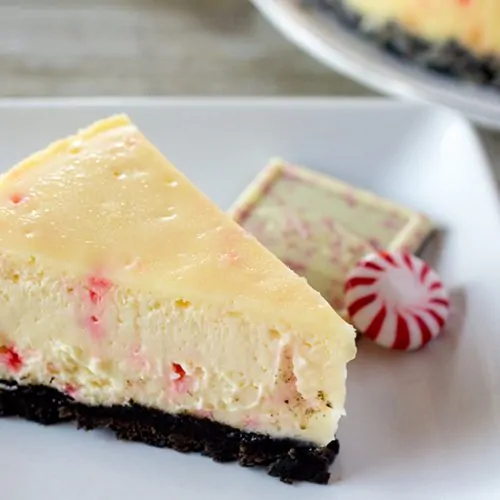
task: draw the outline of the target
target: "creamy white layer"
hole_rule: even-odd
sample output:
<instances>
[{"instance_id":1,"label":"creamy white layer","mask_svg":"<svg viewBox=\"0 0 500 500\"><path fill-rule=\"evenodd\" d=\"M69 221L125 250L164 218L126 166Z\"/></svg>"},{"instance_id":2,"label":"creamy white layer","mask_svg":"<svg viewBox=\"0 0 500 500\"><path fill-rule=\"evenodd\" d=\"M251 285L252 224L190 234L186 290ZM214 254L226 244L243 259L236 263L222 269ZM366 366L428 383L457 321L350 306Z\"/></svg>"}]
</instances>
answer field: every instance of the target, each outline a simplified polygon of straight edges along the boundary
<instances>
[{"instance_id":1,"label":"creamy white layer","mask_svg":"<svg viewBox=\"0 0 500 500\"><path fill-rule=\"evenodd\" d=\"M334 438L338 420L343 412L345 389L345 371L342 346L339 345L340 361L331 353L327 355L322 345L309 346L283 324L251 323L242 311L221 309L207 304L196 304L183 297L160 297L145 293L137 294L109 282L102 276L76 277L61 273L39 264L34 257L27 260L4 255L0 260L0 378L16 380L24 384L42 384L54 387L89 405L127 404L132 401L170 413L187 412L211 418L234 427L279 436L292 437L324 445ZM342 376L333 381L322 378L333 369Z\"/></svg>"}]
</instances>

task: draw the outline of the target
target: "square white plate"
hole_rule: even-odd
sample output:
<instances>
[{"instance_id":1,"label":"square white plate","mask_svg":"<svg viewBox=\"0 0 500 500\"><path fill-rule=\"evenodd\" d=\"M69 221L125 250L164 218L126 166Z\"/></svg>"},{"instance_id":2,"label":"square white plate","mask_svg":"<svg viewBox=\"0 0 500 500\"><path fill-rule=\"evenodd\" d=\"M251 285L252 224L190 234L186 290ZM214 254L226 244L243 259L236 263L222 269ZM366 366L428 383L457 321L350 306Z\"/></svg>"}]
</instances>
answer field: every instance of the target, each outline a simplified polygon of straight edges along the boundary
<instances>
[{"instance_id":1,"label":"square white plate","mask_svg":"<svg viewBox=\"0 0 500 500\"><path fill-rule=\"evenodd\" d=\"M126 111L161 150L221 206L226 209L272 156L279 156L334 175L427 212L444 230L432 249L432 260L451 290L454 309L448 330L424 351L410 354L388 352L363 342L349 372L348 415L340 425L341 454L334 468L334 479L329 487L310 485L286 486L260 472L136 444L119 442L104 432L80 433L69 425L47 428L16 420L0 420L0 499L5 500L47 499L54 500L130 500L138 498L243 500L250 499L346 499L497 499L500 489L500 305L500 216L497 195L484 155L469 125L451 112L423 106L382 101L273 100L231 101L135 101L49 101L0 103L1 156L0 167L4 169L44 144L111 113Z\"/></svg>"}]
</instances>

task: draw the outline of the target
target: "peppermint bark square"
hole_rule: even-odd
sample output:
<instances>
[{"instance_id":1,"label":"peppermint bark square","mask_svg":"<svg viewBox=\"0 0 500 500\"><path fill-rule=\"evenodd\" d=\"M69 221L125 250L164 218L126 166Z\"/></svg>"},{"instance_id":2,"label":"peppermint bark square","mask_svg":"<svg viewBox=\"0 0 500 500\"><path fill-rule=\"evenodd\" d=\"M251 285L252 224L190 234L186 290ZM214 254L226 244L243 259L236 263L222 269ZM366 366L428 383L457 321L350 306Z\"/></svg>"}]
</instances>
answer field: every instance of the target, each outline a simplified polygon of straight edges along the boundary
<instances>
[{"instance_id":1,"label":"peppermint bark square","mask_svg":"<svg viewBox=\"0 0 500 500\"><path fill-rule=\"evenodd\" d=\"M272 160L235 202L229 211L233 218L300 276L306 278L310 285L322 294L336 310L346 317L344 294L344 285L347 274L361 257L377 250L402 250L413 253L417 251L431 233L433 225L427 217L413 210L332 177L278 159Z\"/></svg>"}]
</instances>

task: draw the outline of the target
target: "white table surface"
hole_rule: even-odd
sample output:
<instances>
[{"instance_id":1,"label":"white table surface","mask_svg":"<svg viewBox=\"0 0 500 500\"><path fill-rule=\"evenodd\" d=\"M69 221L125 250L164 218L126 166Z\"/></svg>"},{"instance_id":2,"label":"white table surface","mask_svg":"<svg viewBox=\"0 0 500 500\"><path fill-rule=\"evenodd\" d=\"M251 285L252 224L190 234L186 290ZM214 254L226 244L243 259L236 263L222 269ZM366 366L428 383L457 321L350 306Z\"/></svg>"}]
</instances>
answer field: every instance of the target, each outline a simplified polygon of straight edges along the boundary
<instances>
[{"instance_id":1,"label":"white table surface","mask_svg":"<svg viewBox=\"0 0 500 500\"><path fill-rule=\"evenodd\" d=\"M72 96L217 95L260 95L269 96L292 95L363 96L374 95L371 91L327 69L288 43L264 21L247 0L0 0L0 97ZM481 130L481 135L494 166L496 175L500 180L500 134Z\"/></svg>"}]
</instances>

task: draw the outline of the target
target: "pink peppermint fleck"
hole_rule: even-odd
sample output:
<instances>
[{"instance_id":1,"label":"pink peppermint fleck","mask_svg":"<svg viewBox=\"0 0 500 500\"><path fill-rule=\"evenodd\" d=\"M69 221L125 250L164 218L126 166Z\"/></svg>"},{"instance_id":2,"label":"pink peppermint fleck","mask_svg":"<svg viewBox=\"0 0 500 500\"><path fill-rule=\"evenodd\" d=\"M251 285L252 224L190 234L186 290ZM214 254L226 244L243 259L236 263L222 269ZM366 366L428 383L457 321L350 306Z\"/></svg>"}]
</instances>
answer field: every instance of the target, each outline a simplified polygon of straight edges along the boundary
<instances>
[{"instance_id":1,"label":"pink peppermint fleck","mask_svg":"<svg viewBox=\"0 0 500 500\"><path fill-rule=\"evenodd\" d=\"M283 171L283 177L288 180L291 181L302 181L302 180L293 170L289 168L285 168Z\"/></svg>"},{"instance_id":2,"label":"pink peppermint fleck","mask_svg":"<svg viewBox=\"0 0 500 500\"><path fill-rule=\"evenodd\" d=\"M146 371L150 369L150 363L147 357L143 354L142 349L139 343L135 343L132 347L130 357L131 361L135 368L141 371Z\"/></svg>"},{"instance_id":3,"label":"pink peppermint fleck","mask_svg":"<svg viewBox=\"0 0 500 500\"><path fill-rule=\"evenodd\" d=\"M83 302L84 314L80 321L93 340L98 341L103 339L106 335L103 319L104 313L106 309L106 299L112 286L111 281L99 275L92 275L87 280L87 282L82 291L82 298ZM80 308L78 314L81 315Z\"/></svg>"},{"instance_id":4,"label":"pink peppermint fleck","mask_svg":"<svg viewBox=\"0 0 500 500\"><path fill-rule=\"evenodd\" d=\"M13 193L10 197L11 202L15 205L17 205L21 203L25 200L25 195L21 193Z\"/></svg>"},{"instance_id":5,"label":"pink peppermint fleck","mask_svg":"<svg viewBox=\"0 0 500 500\"><path fill-rule=\"evenodd\" d=\"M78 390L77 387L71 384L66 384L63 389L66 394L73 398L75 397Z\"/></svg>"},{"instance_id":6,"label":"pink peppermint fleck","mask_svg":"<svg viewBox=\"0 0 500 500\"><path fill-rule=\"evenodd\" d=\"M284 260L283 262L292 270L299 275L305 273L305 272L307 268L303 263L297 261L289 260Z\"/></svg>"},{"instance_id":7,"label":"pink peppermint fleck","mask_svg":"<svg viewBox=\"0 0 500 500\"><path fill-rule=\"evenodd\" d=\"M294 220L294 216L291 214L287 214L285 220L285 230L288 231L294 231L295 227Z\"/></svg>"},{"instance_id":8,"label":"pink peppermint fleck","mask_svg":"<svg viewBox=\"0 0 500 500\"><path fill-rule=\"evenodd\" d=\"M285 225L286 231L296 233L303 239L309 238L311 234L311 227L309 222L299 217L295 214L289 214L286 219Z\"/></svg>"},{"instance_id":9,"label":"pink peppermint fleck","mask_svg":"<svg viewBox=\"0 0 500 500\"><path fill-rule=\"evenodd\" d=\"M102 301L111 288L112 282L102 277L96 276L91 276L88 280L87 288L89 292L89 296L90 300L93 304L97 304L98 302Z\"/></svg>"},{"instance_id":10,"label":"pink peppermint fleck","mask_svg":"<svg viewBox=\"0 0 500 500\"><path fill-rule=\"evenodd\" d=\"M169 392L174 399L178 396L184 395L193 390L196 379L196 377L192 375L188 375L182 365L178 363L172 363L170 369L167 369L165 373L168 382L169 388Z\"/></svg>"},{"instance_id":11,"label":"pink peppermint fleck","mask_svg":"<svg viewBox=\"0 0 500 500\"><path fill-rule=\"evenodd\" d=\"M368 243L377 250L382 250L383 248L383 247L379 241L375 238L373 237L368 239Z\"/></svg>"},{"instance_id":12,"label":"pink peppermint fleck","mask_svg":"<svg viewBox=\"0 0 500 500\"><path fill-rule=\"evenodd\" d=\"M263 195L267 195L272 188L273 186L273 181L272 179L267 181L262 184L261 189Z\"/></svg>"},{"instance_id":13,"label":"pink peppermint fleck","mask_svg":"<svg viewBox=\"0 0 500 500\"><path fill-rule=\"evenodd\" d=\"M272 197L273 201L279 206L285 206L286 204L285 200L283 198L276 194L275 193Z\"/></svg>"},{"instance_id":14,"label":"pink peppermint fleck","mask_svg":"<svg viewBox=\"0 0 500 500\"><path fill-rule=\"evenodd\" d=\"M398 222L398 221L391 217L389 217L385 219L382 221L383 228L384 227L388 229L397 229L399 225Z\"/></svg>"},{"instance_id":15,"label":"pink peppermint fleck","mask_svg":"<svg viewBox=\"0 0 500 500\"><path fill-rule=\"evenodd\" d=\"M301 224L301 228L303 232L305 238L309 238L312 234L312 228L311 224L308 220L304 219L300 219Z\"/></svg>"},{"instance_id":16,"label":"pink peppermint fleck","mask_svg":"<svg viewBox=\"0 0 500 500\"><path fill-rule=\"evenodd\" d=\"M330 231L335 232L336 232L336 221L331 217L324 217L322 220L323 225Z\"/></svg>"},{"instance_id":17,"label":"pink peppermint fleck","mask_svg":"<svg viewBox=\"0 0 500 500\"><path fill-rule=\"evenodd\" d=\"M238 212L235 215L235 219L240 225L244 223L248 218L251 215L253 207L249 205L242 209Z\"/></svg>"},{"instance_id":18,"label":"pink peppermint fleck","mask_svg":"<svg viewBox=\"0 0 500 500\"><path fill-rule=\"evenodd\" d=\"M193 414L198 417L201 418L209 419L213 419L213 411L209 410L199 409L198 410L194 410Z\"/></svg>"},{"instance_id":19,"label":"pink peppermint fleck","mask_svg":"<svg viewBox=\"0 0 500 500\"><path fill-rule=\"evenodd\" d=\"M316 247L312 246L305 250L304 254L307 259L312 259L316 254L318 249Z\"/></svg>"},{"instance_id":20,"label":"pink peppermint fleck","mask_svg":"<svg viewBox=\"0 0 500 500\"><path fill-rule=\"evenodd\" d=\"M249 415L244 419L244 427L246 428L253 429L257 429L260 425L260 421L257 417Z\"/></svg>"},{"instance_id":21,"label":"pink peppermint fleck","mask_svg":"<svg viewBox=\"0 0 500 500\"><path fill-rule=\"evenodd\" d=\"M330 256L330 262L335 265L337 265L340 261L341 263L340 253L341 252L332 252Z\"/></svg>"},{"instance_id":22,"label":"pink peppermint fleck","mask_svg":"<svg viewBox=\"0 0 500 500\"><path fill-rule=\"evenodd\" d=\"M223 259L230 264L234 264L238 262L240 260L240 256L236 250L235 249L231 249L224 253L223 255Z\"/></svg>"},{"instance_id":23,"label":"pink peppermint fleck","mask_svg":"<svg viewBox=\"0 0 500 500\"><path fill-rule=\"evenodd\" d=\"M357 206L358 205L358 201L356 196L353 190L349 189L347 189L344 193L342 197L345 202L348 206L352 208Z\"/></svg>"},{"instance_id":24,"label":"pink peppermint fleck","mask_svg":"<svg viewBox=\"0 0 500 500\"><path fill-rule=\"evenodd\" d=\"M22 358L14 346L7 347L3 346L5 347L0 347L0 363L4 365L11 371L15 373L19 372L22 368L23 364Z\"/></svg>"},{"instance_id":25,"label":"pink peppermint fleck","mask_svg":"<svg viewBox=\"0 0 500 500\"><path fill-rule=\"evenodd\" d=\"M87 331L90 335L93 340L97 341L101 340L106 336L105 331L102 324L100 319L98 316L92 315L92 316L85 318L84 325Z\"/></svg>"}]
</instances>

